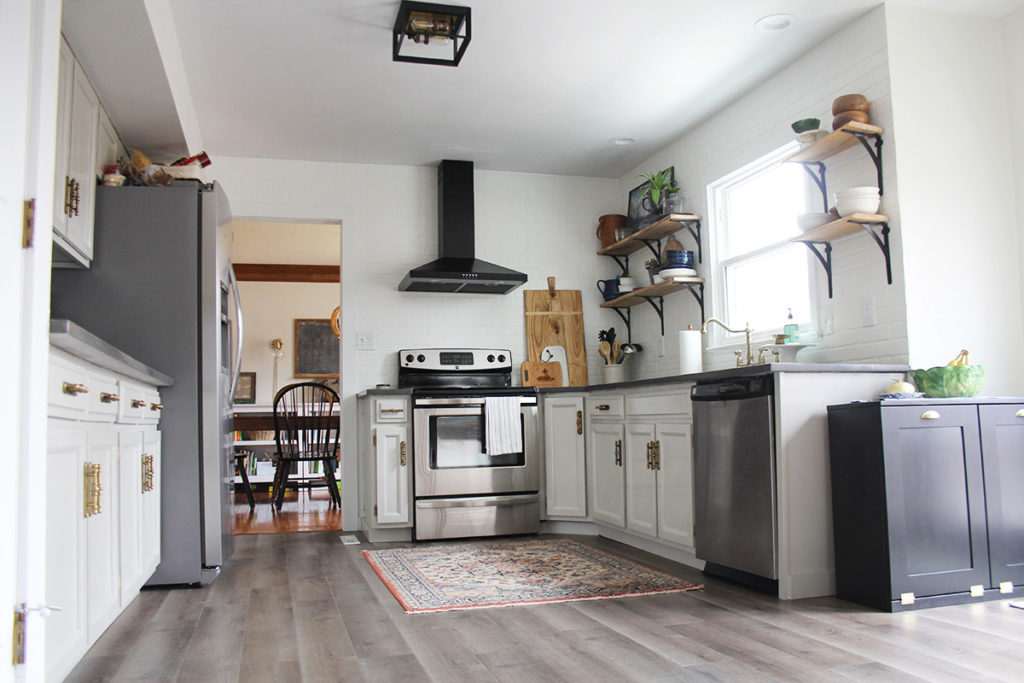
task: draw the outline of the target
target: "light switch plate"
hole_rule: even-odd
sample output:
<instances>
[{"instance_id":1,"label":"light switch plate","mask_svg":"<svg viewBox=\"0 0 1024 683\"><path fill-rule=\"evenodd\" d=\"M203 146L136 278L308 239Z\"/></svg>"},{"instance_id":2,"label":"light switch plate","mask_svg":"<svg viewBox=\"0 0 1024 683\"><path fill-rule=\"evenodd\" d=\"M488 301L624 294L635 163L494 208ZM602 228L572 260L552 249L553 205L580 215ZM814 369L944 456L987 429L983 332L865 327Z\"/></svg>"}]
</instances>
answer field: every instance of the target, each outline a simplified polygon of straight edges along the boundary
<instances>
[{"instance_id":1,"label":"light switch plate","mask_svg":"<svg viewBox=\"0 0 1024 683\"><path fill-rule=\"evenodd\" d=\"M376 335L372 332L365 331L356 333L356 346L357 350L361 350L372 351L376 349Z\"/></svg>"}]
</instances>

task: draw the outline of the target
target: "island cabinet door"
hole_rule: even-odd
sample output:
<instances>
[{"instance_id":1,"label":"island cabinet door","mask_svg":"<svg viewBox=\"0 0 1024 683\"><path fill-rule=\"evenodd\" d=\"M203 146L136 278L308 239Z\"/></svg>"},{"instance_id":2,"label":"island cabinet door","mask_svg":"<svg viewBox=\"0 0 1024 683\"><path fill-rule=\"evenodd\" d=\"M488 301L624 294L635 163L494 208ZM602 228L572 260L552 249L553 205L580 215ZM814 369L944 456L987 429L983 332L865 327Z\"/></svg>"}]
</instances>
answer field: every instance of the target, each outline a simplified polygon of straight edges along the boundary
<instances>
[{"instance_id":1,"label":"island cabinet door","mask_svg":"<svg viewBox=\"0 0 1024 683\"><path fill-rule=\"evenodd\" d=\"M655 456L655 428L653 424L638 423L626 423L626 527L632 531L652 536L657 536L657 510Z\"/></svg>"},{"instance_id":2,"label":"island cabinet door","mask_svg":"<svg viewBox=\"0 0 1024 683\"><path fill-rule=\"evenodd\" d=\"M892 600L899 600L904 593L914 593L916 597L968 591L974 586L987 586L990 581L985 513L985 498L977 410L974 405L886 406L882 423L886 500L888 512Z\"/></svg>"},{"instance_id":3,"label":"island cabinet door","mask_svg":"<svg viewBox=\"0 0 1024 683\"><path fill-rule=\"evenodd\" d=\"M620 422L605 423L591 422L589 426L590 440L588 449L593 477L591 514L594 520L620 527L625 527L623 455L624 425Z\"/></svg>"},{"instance_id":4,"label":"island cabinet door","mask_svg":"<svg viewBox=\"0 0 1024 683\"><path fill-rule=\"evenodd\" d=\"M981 434L984 468L992 588L1007 588L1006 583L1019 586L1024 584L1024 506L1021 502L1021 492L1024 487L1024 405L979 405Z\"/></svg>"}]
</instances>

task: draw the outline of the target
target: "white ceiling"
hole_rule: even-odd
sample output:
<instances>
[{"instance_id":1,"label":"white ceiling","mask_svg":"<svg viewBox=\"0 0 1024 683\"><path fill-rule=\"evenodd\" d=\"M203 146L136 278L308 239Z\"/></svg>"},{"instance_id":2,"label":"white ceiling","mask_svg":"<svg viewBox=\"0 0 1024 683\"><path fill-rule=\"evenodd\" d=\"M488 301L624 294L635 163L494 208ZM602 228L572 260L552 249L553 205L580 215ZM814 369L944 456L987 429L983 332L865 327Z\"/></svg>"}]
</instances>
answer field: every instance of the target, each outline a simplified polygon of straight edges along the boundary
<instances>
[{"instance_id":1,"label":"white ceiling","mask_svg":"<svg viewBox=\"0 0 1024 683\"><path fill-rule=\"evenodd\" d=\"M65 0L65 34L93 81L125 142L155 157L183 155L186 140L199 141L215 161L216 155L368 163L433 165L443 158L469 159L483 169L619 178L690 127L880 2L866 0L462 0L472 8L473 38L458 68L392 62L391 33L399 0L146 0L145 7L136 0ZM1021 0L900 0L933 9L998 17L1024 4ZM780 11L798 18L790 29L772 33L754 28L756 19ZM181 58L167 50L166 36L176 36ZM611 139L634 137L632 146L615 146ZM176 104L185 128L172 113ZM182 64L184 79L174 79Z\"/></svg>"}]
</instances>

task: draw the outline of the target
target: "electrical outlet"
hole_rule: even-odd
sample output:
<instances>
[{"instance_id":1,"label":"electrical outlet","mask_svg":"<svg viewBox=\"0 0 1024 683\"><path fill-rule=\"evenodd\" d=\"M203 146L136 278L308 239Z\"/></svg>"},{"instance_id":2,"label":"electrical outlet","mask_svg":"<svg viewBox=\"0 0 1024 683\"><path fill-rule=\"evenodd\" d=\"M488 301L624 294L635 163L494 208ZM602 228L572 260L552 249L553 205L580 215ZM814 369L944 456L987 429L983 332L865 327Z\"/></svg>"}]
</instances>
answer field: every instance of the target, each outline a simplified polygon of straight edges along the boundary
<instances>
[{"instance_id":1,"label":"electrical outlet","mask_svg":"<svg viewBox=\"0 0 1024 683\"><path fill-rule=\"evenodd\" d=\"M861 301L862 325L864 327L874 326L876 324L874 303L872 296L864 296Z\"/></svg>"},{"instance_id":2,"label":"electrical outlet","mask_svg":"<svg viewBox=\"0 0 1024 683\"><path fill-rule=\"evenodd\" d=\"M824 336L834 334L834 317L832 308L830 306L822 309L820 315L820 319L821 335Z\"/></svg>"},{"instance_id":3,"label":"electrical outlet","mask_svg":"<svg viewBox=\"0 0 1024 683\"><path fill-rule=\"evenodd\" d=\"M356 332L356 346L357 350L372 351L376 349L376 336L374 332Z\"/></svg>"}]
</instances>

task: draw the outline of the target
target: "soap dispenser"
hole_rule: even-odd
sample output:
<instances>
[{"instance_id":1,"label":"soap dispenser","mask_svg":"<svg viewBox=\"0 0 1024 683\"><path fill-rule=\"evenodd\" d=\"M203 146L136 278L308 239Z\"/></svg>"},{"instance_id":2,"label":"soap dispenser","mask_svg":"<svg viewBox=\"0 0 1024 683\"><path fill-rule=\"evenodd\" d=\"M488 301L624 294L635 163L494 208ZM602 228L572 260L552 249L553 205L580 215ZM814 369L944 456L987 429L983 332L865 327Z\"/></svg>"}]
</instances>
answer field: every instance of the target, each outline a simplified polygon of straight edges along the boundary
<instances>
[{"instance_id":1,"label":"soap dispenser","mask_svg":"<svg viewBox=\"0 0 1024 683\"><path fill-rule=\"evenodd\" d=\"M787 308L788 313L787 316L787 321L783 328L783 332L785 339L785 343L795 343L797 340L799 325L794 322L794 320L791 308Z\"/></svg>"}]
</instances>

